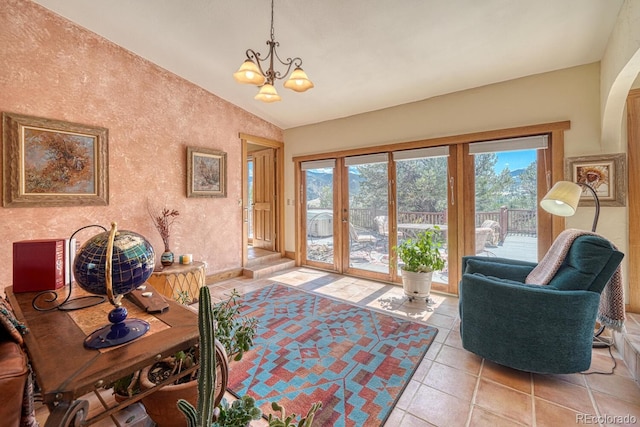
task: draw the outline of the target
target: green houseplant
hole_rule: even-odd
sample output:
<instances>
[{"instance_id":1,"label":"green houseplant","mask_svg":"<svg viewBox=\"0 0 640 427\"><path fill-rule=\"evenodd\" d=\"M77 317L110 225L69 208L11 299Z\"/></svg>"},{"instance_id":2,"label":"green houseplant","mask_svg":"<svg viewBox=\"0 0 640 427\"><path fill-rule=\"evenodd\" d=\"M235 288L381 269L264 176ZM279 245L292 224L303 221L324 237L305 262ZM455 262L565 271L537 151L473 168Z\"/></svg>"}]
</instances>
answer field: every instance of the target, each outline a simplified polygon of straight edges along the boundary
<instances>
[{"instance_id":1,"label":"green houseplant","mask_svg":"<svg viewBox=\"0 0 640 427\"><path fill-rule=\"evenodd\" d=\"M137 371L119 379L109 385L113 388L113 392L115 396L115 400L119 402L123 401L131 397L136 394L140 391L138 378L141 371Z\"/></svg>"},{"instance_id":2,"label":"green houseplant","mask_svg":"<svg viewBox=\"0 0 640 427\"><path fill-rule=\"evenodd\" d=\"M440 251L442 244L440 240L439 232L440 228L434 225L434 228L425 230L417 234L415 238L406 239L397 246L393 248L398 258L402 262L400 266L402 273L404 291L411 301L416 298L425 298L428 302L432 280L433 271L442 270L445 266L445 259Z\"/></svg>"},{"instance_id":3,"label":"green houseplant","mask_svg":"<svg viewBox=\"0 0 640 427\"><path fill-rule=\"evenodd\" d=\"M247 317L241 316L238 300L240 295L236 289L232 289L231 293L227 299L213 306L213 316L215 320L216 328L216 337L224 346L230 360L240 361L244 354L252 347L257 328L257 319L252 317Z\"/></svg>"},{"instance_id":4,"label":"green houseplant","mask_svg":"<svg viewBox=\"0 0 640 427\"><path fill-rule=\"evenodd\" d=\"M250 396L245 395L229 404L227 400L223 398L220 404L219 409L220 413L216 421L210 427L243 427L248 425L253 420L258 420L262 416L262 412L256 405L255 399Z\"/></svg>"},{"instance_id":5,"label":"green houseplant","mask_svg":"<svg viewBox=\"0 0 640 427\"><path fill-rule=\"evenodd\" d=\"M151 418L161 427L170 427L184 424L184 418L174 403L181 399L188 401L195 405L198 394L198 379L202 372L202 360L204 348L202 343L197 352L195 347L176 354L142 370L140 377L141 389L148 389L170 376L177 374L193 365L194 361L200 360L200 369L192 375L180 378L176 383L164 386L159 390L145 397L143 402ZM227 299L212 305L209 289L205 286L200 289L200 298L198 302L199 317L203 314L210 314L216 327L216 339L225 351L225 365L228 360L240 360L245 352L252 347L258 321L254 318L248 318L241 315L238 300L240 295L234 288ZM202 301L202 292L206 293L208 303ZM201 344L203 338L201 330ZM217 400L216 406L221 402Z\"/></svg>"}]
</instances>

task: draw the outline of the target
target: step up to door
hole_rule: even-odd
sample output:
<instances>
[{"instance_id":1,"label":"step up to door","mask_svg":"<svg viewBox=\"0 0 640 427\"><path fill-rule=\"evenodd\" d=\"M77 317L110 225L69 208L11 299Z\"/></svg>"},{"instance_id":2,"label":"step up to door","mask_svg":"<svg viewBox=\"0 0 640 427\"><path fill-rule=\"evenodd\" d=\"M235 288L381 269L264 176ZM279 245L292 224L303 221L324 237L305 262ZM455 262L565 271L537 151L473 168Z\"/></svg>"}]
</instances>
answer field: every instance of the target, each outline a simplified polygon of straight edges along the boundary
<instances>
[{"instance_id":1,"label":"step up to door","mask_svg":"<svg viewBox=\"0 0 640 427\"><path fill-rule=\"evenodd\" d=\"M632 313L626 313L625 330L623 333L618 332L614 332L613 335L616 347L621 355L622 355L628 368L636 382L640 385L640 314Z\"/></svg>"},{"instance_id":2,"label":"step up to door","mask_svg":"<svg viewBox=\"0 0 640 427\"><path fill-rule=\"evenodd\" d=\"M260 263L255 265L250 265L244 268L243 272L243 276L256 279L261 278L280 271L295 267L295 261L291 259L278 257L278 259L267 262Z\"/></svg>"},{"instance_id":3,"label":"step up to door","mask_svg":"<svg viewBox=\"0 0 640 427\"><path fill-rule=\"evenodd\" d=\"M262 265L270 264L279 260L283 259L282 255L276 251L271 253L267 253L266 255L262 255L258 257L252 258L247 261L247 267L252 267Z\"/></svg>"}]
</instances>

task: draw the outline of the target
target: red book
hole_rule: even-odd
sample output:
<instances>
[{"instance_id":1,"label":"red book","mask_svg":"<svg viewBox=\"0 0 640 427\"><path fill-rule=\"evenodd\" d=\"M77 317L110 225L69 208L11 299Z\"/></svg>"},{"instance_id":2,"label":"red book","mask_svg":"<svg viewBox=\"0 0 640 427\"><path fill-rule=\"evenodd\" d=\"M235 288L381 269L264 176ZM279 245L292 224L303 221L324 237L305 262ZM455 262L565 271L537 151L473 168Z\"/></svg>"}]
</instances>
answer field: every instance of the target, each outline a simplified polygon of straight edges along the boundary
<instances>
[{"instance_id":1,"label":"red book","mask_svg":"<svg viewBox=\"0 0 640 427\"><path fill-rule=\"evenodd\" d=\"M13 292L30 292L48 290L54 290L64 286L65 270L65 239L48 239L44 240L27 240L13 243Z\"/></svg>"}]
</instances>

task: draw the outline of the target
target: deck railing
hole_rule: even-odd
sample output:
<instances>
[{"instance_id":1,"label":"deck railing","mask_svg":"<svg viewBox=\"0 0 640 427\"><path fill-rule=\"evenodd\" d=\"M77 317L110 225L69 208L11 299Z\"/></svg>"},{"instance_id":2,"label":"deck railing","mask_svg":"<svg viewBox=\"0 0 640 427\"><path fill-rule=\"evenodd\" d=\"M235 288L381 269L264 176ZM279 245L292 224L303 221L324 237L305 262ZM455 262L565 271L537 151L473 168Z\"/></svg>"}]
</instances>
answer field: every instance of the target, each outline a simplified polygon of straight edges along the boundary
<instances>
[{"instance_id":1,"label":"deck railing","mask_svg":"<svg viewBox=\"0 0 640 427\"><path fill-rule=\"evenodd\" d=\"M499 235L501 244L508 235L530 236L537 237L537 223L536 210L520 209L510 209L506 207L502 207L498 211L484 212L476 212L475 219L476 227L480 227L488 221L493 221L498 224ZM446 224L446 211L438 212L401 212L398 212L398 223L403 223ZM350 208L350 221L354 225L365 229L376 230L377 228L374 218L380 216L387 215L386 211L371 209Z\"/></svg>"}]
</instances>

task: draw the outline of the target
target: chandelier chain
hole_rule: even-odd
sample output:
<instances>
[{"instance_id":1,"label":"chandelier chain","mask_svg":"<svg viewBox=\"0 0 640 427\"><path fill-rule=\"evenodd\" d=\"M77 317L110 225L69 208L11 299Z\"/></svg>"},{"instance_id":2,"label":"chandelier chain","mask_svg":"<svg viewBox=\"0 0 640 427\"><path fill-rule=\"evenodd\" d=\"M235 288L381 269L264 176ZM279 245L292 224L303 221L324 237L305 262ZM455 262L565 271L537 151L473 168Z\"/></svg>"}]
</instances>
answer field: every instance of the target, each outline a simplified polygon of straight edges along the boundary
<instances>
[{"instance_id":1,"label":"chandelier chain","mask_svg":"<svg viewBox=\"0 0 640 427\"><path fill-rule=\"evenodd\" d=\"M275 40L274 31L274 0L271 0L271 31L270 35L271 37L271 41L273 41Z\"/></svg>"}]
</instances>

